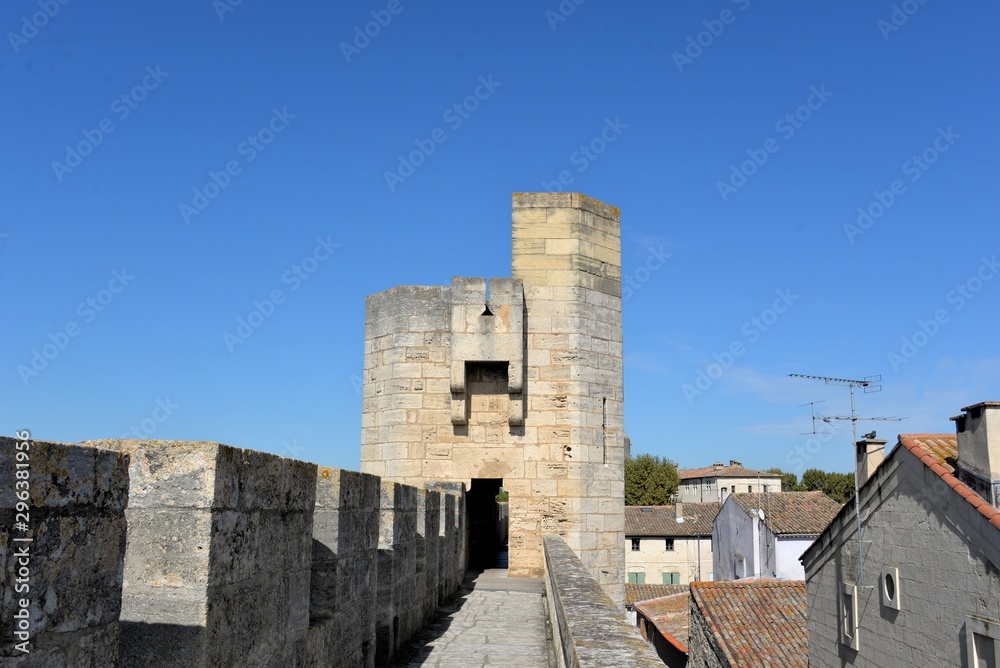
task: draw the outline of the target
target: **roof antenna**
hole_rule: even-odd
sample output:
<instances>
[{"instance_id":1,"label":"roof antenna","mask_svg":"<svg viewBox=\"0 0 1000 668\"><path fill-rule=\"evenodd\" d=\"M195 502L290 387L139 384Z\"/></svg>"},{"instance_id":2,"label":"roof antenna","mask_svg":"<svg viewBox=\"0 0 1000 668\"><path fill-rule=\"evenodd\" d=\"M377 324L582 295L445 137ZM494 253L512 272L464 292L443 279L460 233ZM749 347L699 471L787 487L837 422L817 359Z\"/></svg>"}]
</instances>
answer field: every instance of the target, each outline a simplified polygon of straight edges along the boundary
<instances>
[{"instance_id":1,"label":"roof antenna","mask_svg":"<svg viewBox=\"0 0 1000 668\"><path fill-rule=\"evenodd\" d=\"M871 393L880 392L882 387L879 383L882 379L881 374L866 377L862 380L858 380L799 374L787 374L791 377L823 381L828 385L848 386L850 390L851 416L825 416L814 411L814 404L819 402L810 402L814 435L816 433L815 422L817 418L828 424L838 421L851 421L852 433L851 449L853 450L857 441L856 424L857 420L890 421L898 421L906 418L886 417L860 417L856 416L854 393L855 388L864 388L864 393ZM858 464L856 461L854 475L854 500L857 523L859 562L859 586L864 588L862 526L860 513L859 478ZM873 430L870 436L876 435Z\"/></svg>"}]
</instances>

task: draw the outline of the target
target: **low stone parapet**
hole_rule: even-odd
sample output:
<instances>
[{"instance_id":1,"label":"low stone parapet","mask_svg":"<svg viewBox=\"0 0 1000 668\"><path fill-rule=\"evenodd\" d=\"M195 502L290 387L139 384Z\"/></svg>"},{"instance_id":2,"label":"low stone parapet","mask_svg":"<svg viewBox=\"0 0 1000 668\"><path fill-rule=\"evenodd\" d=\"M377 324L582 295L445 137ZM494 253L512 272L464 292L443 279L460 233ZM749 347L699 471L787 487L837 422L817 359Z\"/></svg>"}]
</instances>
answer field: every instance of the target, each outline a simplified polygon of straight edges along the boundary
<instances>
[{"instance_id":1,"label":"low stone parapet","mask_svg":"<svg viewBox=\"0 0 1000 668\"><path fill-rule=\"evenodd\" d=\"M641 637L635 628L626 623L623 610L619 609L604 592L598 582L562 538L555 535L544 535L543 539L545 566L545 579L551 625L561 668L604 668L612 666L627 666L641 668L662 668L662 663L653 650Z\"/></svg>"},{"instance_id":2,"label":"low stone parapet","mask_svg":"<svg viewBox=\"0 0 1000 668\"><path fill-rule=\"evenodd\" d=\"M102 440L76 446L0 438L0 620L0 666L90 666L216 668L235 666L371 666L391 661L398 650L458 588L465 567L464 484L419 487L381 480L378 476L331 468L213 442Z\"/></svg>"}]
</instances>

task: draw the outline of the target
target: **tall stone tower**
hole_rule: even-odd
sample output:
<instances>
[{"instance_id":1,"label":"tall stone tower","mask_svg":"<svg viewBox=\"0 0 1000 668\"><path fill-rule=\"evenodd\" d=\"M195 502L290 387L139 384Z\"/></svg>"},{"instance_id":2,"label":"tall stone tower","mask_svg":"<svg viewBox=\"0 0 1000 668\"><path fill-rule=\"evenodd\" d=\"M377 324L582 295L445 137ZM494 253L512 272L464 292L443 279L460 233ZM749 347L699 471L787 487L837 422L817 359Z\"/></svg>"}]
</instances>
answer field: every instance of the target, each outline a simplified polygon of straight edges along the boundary
<instances>
[{"instance_id":1,"label":"tall stone tower","mask_svg":"<svg viewBox=\"0 0 1000 668\"><path fill-rule=\"evenodd\" d=\"M394 288L367 298L361 470L412 485L458 480L469 486L470 515L476 512L476 494L492 498L500 484L509 494L509 565L511 577L539 577L543 571L542 533L563 535L611 598L621 604L624 598L624 461L620 230L618 209L576 193L516 193L513 197L513 277L489 279L477 278L454 278L451 286ZM478 531L489 531L488 518L469 516L470 541L475 545Z\"/></svg>"}]
</instances>

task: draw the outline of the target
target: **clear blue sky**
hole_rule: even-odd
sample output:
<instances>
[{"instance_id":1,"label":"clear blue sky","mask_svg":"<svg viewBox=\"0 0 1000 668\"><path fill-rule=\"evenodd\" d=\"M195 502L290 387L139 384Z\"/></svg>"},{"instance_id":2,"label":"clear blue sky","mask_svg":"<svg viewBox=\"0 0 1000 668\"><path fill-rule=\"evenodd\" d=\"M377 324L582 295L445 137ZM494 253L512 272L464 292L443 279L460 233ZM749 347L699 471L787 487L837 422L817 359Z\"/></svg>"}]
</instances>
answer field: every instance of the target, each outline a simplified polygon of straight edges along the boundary
<instances>
[{"instance_id":1,"label":"clear blue sky","mask_svg":"<svg viewBox=\"0 0 1000 668\"><path fill-rule=\"evenodd\" d=\"M215 440L349 468L359 467L364 296L400 284L445 284L453 276L510 276L510 192L561 188L581 192L621 207L624 273L636 286L624 303L625 421L635 451L665 455L690 468L730 457L756 467L851 469L849 424L804 460L811 400L827 415L849 413L847 389L785 378L789 372L853 378L882 373L884 392L858 398L859 414L910 416L904 423L874 423L880 435L953 429L947 418L972 402L1000 399L1000 304L998 192L1000 56L996 2L906 2L893 17L893 3L635 2L502 2L463 4L414 1L358 3L170 2L61 4L12 0L0 7L0 79L3 91L0 305L5 319L0 348L0 418L4 434L28 427L37 438L66 441L118 436L132 429L152 438ZM277 289L283 299L242 343L224 337ZM741 351L727 368L709 366L733 347ZM399 159L423 148L412 173Z\"/></svg>"}]
</instances>

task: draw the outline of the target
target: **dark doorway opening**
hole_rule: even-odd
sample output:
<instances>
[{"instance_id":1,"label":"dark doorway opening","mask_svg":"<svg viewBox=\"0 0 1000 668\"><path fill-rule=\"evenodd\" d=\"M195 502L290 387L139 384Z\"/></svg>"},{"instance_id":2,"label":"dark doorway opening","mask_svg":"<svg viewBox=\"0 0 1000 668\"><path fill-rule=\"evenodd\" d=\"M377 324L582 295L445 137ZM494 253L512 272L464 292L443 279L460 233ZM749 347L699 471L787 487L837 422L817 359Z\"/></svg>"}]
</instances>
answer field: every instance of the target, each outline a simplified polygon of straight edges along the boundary
<instances>
[{"instance_id":1,"label":"dark doorway opening","mask_svg":"<svg viewBox=\"0 0 1000 668\"><path fill-rule=\"evenodd\" d=\"M497 499L502 489L503 479L473 479L466 499L468 512L469 540L469 569L474 570L482 570L496 568L507 568L507 515L505 502L502 506Z\"/></svg>"}]
</instances>

